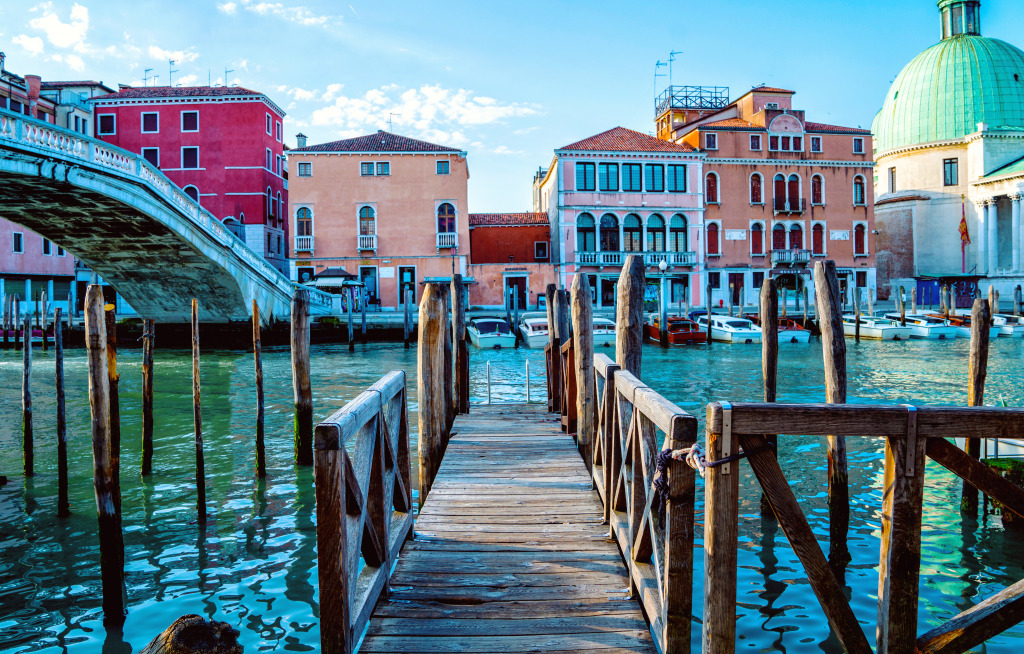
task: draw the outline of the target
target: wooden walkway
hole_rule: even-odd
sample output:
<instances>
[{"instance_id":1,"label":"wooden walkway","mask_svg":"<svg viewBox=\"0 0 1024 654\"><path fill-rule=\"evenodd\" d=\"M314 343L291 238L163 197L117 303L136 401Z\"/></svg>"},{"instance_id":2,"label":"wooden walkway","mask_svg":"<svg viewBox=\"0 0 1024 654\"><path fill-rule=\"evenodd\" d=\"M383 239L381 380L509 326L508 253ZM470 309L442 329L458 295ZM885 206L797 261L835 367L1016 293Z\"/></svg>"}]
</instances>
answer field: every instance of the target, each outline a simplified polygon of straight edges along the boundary
<instances>
[{"instance_id":1,"label":"wooden walkway","mask_svg":"<svg viewBox=\"0 0 1024 654\"><path fill-rule=\"evenodd\" d=\"M548 414L541 405L472 406L472 413L457 417L450 442L430 494L415 524L416 539L406 543L391 581L391 595L377 605L359 652L475 652L602 652L656 652L648 627L637 601L628 598L629 578L616 543L608 539L608 526L602 524L602 508L573 440L559 430L559 414Z\"/></svg>"}]
</instances>

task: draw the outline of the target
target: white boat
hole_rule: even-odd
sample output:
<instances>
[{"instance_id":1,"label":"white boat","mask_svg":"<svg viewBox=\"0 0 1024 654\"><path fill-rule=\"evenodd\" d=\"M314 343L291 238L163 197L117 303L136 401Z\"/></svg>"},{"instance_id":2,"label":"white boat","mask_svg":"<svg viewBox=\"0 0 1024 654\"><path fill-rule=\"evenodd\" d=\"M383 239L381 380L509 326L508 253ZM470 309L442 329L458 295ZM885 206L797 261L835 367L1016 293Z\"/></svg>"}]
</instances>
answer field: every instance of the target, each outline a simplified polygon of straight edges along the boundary
<instances>
[{"instance_id":1,"label":"white boat","mask_svg":"<svg viewBox=\"0 0 1024 654\"><path fill-rule=\"evenodd\" d=\"M614 321L605 318L595 317L593 320L593 344L595 348L603 346L614 347L616 336L616 326Z\"/></svg>"},{"instance_id":2,"label":"white boat","mask_svg":"<svg viewBox=\"0 0 1024 654\"><path fill-rule=\"evenodd\" d=\"M860 320L860 338L898 341L910 339L912 331L910 326L903 327L894 321L887 319L883 319L861 315ZM849 336L856 336L856 317L852 314L844 314L843 319L844 335Z\"/></svg>"},{"instance_id":3,"label":"white boat","mask_svg":"<svg viewBox=\"0 0 1024 654\"><path fill-rule=\"evenodd\" d=\"M885 317L898 323L904 319L907 327L911 327L911 337L925 339L956 339L958 328L939 316L923 314L907 314L901 319L899 312L885 313Z\"/></svg>"},{"instance_id":4,"label":"white boat","mask_svg":"<svg viewBox=\"0 0 1024 654\"><path fill-rule=\"evenodd\" d=\"M980 458L984 459L991 458L1024 458L1024 439L988 438L981 438ZM953 440L959 449L965 449L966 445L965 439L957 438Z\"/></svg>"},{"instance_id":5,"label":"white boat","mask_svg":"<svg viewBox=\"0 0 1024 654\"><path fill-rule=\"evenodd\" d=\"M957 338L971 339L971 328L970 313L966 314L951 314L949 318L950 324L956 328ZM989 331L989 336L990 340L997 338L1000 333L1000 327L993 325ZM941 314L932 314L938 317L942 318Z\"/></svg>"},{"instance_id":6,"label":"white boat","mask_svg":"<svg viewBox=\"0 0 1024 654\"><path fill-rule=\"evenodd\" d=\"M519 327L518 329L523 342L528 348L535 349L543 349L549 341L549 334L546 313L541 313L526 313L521 316Z\"/></svg>"},{"instance_id":7,"label":"white boat","mask_svg":"<svg viewBox=\"0 0 1024 654\"><path fill-rule=\"evenodd\" d=\"M998 335L1016 338L1024 338L1024 317L1002 314L998 314L992 317L994 328L998 329Z\"/></svg>"},{"instance_id":8,"label":"white boat","mask_svg":"<svg viewBox=\"0 0 1024 654\"><path fill-rule=\"evenodd\" d=\"M762 331L755 327L749 319L712 314L710 318L711 324L711 336L712 340L735 343L761 343ZM695 320L702 331L708 332L708 315L698 315Z\"/></svg>"},{"instance_id":9,"label":"white boat","mask_svg":"<svg viewBox=\"0 0 1024 654\"><path fill-rule=\"evenodd\" d=\"M491 317L476 317L469 320L466 328L472 344L483 349L499 349L503 347L515 347L516 337L510 330L504 319Z\"/></svg>"}]
</instances>

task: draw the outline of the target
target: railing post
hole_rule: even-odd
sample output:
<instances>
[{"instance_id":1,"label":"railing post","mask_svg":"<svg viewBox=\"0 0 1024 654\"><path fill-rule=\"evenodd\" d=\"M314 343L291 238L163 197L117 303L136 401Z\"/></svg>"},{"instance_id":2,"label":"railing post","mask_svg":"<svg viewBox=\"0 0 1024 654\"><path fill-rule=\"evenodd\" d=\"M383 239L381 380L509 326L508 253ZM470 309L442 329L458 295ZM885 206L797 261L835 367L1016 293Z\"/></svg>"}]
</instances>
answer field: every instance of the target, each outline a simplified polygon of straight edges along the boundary
<instances>
[{"instance_id":1,"label":"railing post","mask_svg":"<svg viewBox=\"0 0 1024 654\"><path fill-rule=\"evenodd\" d=\"M457 412L456 399L457 395L453 387L455 377L454 372L454 352L453 348L454 324L453 298L450 285L439 286L440 293L443 303L442 341L441 345L443 357L441 374L443 387L445 432L446 435L449 431Z\"/></svg>"},{"instance_id":2,"label":"railing post","mask_svg":"<svg viewBox=\"0 0 1024 654\"><path fill-rule=\"evenodd\" d=\"M704 617L703 636L703 653L708 654L735 654L738 527L738 463L726 463L706 470L705 478L705 527L704 532L705 568L703 613ZM713 404L708 406L707 455L708 460L718 460L738 453L738 442L731 429L731 409L723 405L725 417L721 434L711 430Z\"/></svg>"},{"instance_id":3,"label":"railing post","mask_svg":"<svg viewBox=\"0 0 1024 654\"><path fill-rule=\"evenodd\" d=\"M351 591L346 561L345 547L348 540L346 520L346 474L341 429L335 425L328 428L321 427L316 430L314 464L317 526L316 530L320 608L321 649L326 654L350 654L353 646L353 636L350 631L351 619Z\"/></svg>"},{"instance_id":4,"label":"railing post","mask_svg":"<svg viewBox=\"0 0 1024 654\"><path fill-rule=\"evenodd\" d=\"M592 466L592 453L595 430L595 418L593 350L593 319L591 289L585 275L577 273L571 285L572 324L574 335L574 343L576 390L576 397L570 400L576 403L577 431L577 443L589 471Z\"/></svg>"},{"instance_id":5,"label":"railing post","mask_svg":"<svg viewBox=\"0 0 1024 654\"><path fill-rule=\"evenodd\" d=\"M548 397L548 412L555 412L559 410L559 405L556 395L558 386L560 354L560 343L557 342L555 326L554 307L554 299L557 289L556 284L548 284L546 291L546 302L547 324L549 340L548 345L545 349L547 387Z\"/></svg>"},{"instance_id":6,"label":"railing post","mask_svg":"<svg viewBox=\"0 0 1024 654\"><path fill-rule=\"evenodd\" d=\"M422 508L428 495L442 455L443 395L441 391L441 369L443 355L439 342L442 337L443 303L438 285L434 283L427 283L424 288L419 309L418 348L417 356L418 364L417 386L419 407L418 416L418 445L420 478L419 501Z\"/></svg>"},{"instance_id":7,"label":"railing post","mask_svg":"<svg viewBox=\"0 0 1024 654\"><path fill-rule=\"evenodd\" d=\"M465 321L465 288L461 274L454 274L451 285L453 334L453 349L455 353L455 394L457 401L457 413L469 414L469 381L468 358L468 346L466 342Z\"/></svg>"},{"instance_id":8,"label":"railing post","mask_svg":"<svg viewBox=\"0 0 1024 654\"><path fill-rule=\"evenodd\" d=\"M562 417L563 430L567 428L568 406L570 401L574 402L575 398L568 397L570 390L566 381L566 373L565 366L567 362L563 362L562 355L563 345L569 342L571 338L568 292L562 289L555 291L554 298L553 314L554 320L554 341L558 346L552 350L552 357L556 362L557 374L554 382L556 389L557 400L555 409Z\"/></svg>"},{"instance_id":9,"label":"railing post","mask_svg":"<svg viewBox=\"0 0 1024 654\"><path fill-rule=\"evenodd\" d=\"M695 483L695 471L684 462L673 459L668 468L669 495L665 508L665 555L664 559L665 599L663 616L664 632L663 654L686 654L690 652L692 603ZM696 419L691 416L677 416L673 418L671 431L666 436L666 447L677 450L689 447L696 441L697 429Z\"/></svg>"},{"instance_id":10,"label":"railing post","mask_svg":"<svg viewBox=\"0 0 1024 654\"><path fill-rule=\"evenodd\" d=\"M296 462L300 465L311 465L313 461L313 410L310 377L310 357L309 346L310 340L309 297L307 291L297 288L293 294L291 310L291 355L294 407L294 424L293 431ZM349 300L351 304L351 294Z\"/></svg>"},{"instance_id":11,"label":"railing post","mask_svg":"<svg viewBox=\"0 0 1024 654\"><path fill-rule=\"evenodd\" d=\"M643 332L643 301L645 289L644 270L641 257L630 254L626 259L621 270L618 286L618 297L616 317L616 362L620 369L631 373L639 379L641 371Z\"/></svg>"}]
</instances>

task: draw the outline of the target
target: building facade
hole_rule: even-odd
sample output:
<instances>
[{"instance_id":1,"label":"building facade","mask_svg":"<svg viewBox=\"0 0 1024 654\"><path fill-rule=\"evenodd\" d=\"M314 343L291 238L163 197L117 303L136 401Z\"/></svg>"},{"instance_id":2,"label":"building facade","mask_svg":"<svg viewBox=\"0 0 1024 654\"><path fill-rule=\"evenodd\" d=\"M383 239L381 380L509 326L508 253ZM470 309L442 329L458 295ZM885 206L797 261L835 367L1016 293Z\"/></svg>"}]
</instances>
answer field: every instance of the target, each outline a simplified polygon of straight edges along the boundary
<instances>
[{"instance_id":1,"label":"building facade","mask_svg":"<svg viewBox=\"0 0 1024 654\"><path fill-rule=\"evenodd\" d=\"M548 284L557 282L550 252L550 230L549 219L546 213L525 212L517 213L469 214L470 260L468 275L474 282L468 286L470 305L491 308L525 309L538 307L538 297L544 295Z\"/></svg>"},{"instance_id":2,"label":"building facade","mask_svg":"<svg viewBox=\"0 0 1024 654\"><path fill-rule=\"evenodd\" d=\"M56 109L55 122L57 126L77 132L87 136L94 136L93 107L89 102L90 98L115 92L101 82L88 80L74 81L45 81L41 82L41 96L46 98L55 104Z\"/></svg>"},{"instance_id":3,"label":"building facade","mask_svg":"<svg viewBox=\"0 0 1024 654\"><path fill-rule=\"evenodd\" d=\"M727 87L673 87L660 97L655 110L659 136L706 154L699 186L703 193L705 231L703 241L713 304L756 305L765 275L775 279L781 288L795 290L811 286L814 261L828 258L836 262L841 288L849 300L855 287L874 294L877 289L873 247L872 148L870 131L807 121L804 111L792 107L792 90L760 86L729 103Z\"/></svg>"},{"instance_id":4,"label":"building facade","mask_svg":"<svg viewBox=\"0 0 1024 654\"><path fill-rule=\"evenodd\" d=\"M283 272L287 272L288 224L285 215L288 202L287 175L283 137L284 111L264 94L240 87L149 87L135 88L123 86L117 92L92 98L88 101L95 108L95 136L111 144L142 155L202 206L219 218L250 247Z\"/></svg>"},{"instance_id":5,"label":"building facade","mask_svg":"<svg viewBox=\"0 0 1024 654\"><path fill-rule=\"evenodd\" d=\"M430 281L449 281L454 272L466 275L470 240L467 205L468 167L465 151L378 130L375 134L309 146L299 134L298 147L288 152L292 174L288 214L294 239L290 273L294 281L316 283L316 276L329 268L343 269L364 283L372 303L387 311L404 306L404 289L413 289L413 302L419 302L421 284Z\"/></svg>"},{"instance_id":6,"label":"building facade","mask_svg":"<svg viewBox=\"0 0 1024 654\"><path fill-rule=\"evenodd\" d=\"M626 255L641 254L648 269L648 283L656 290L664 277L671 281L670 303L701 303L705 259L703 253L704 212L701 200L701 185L704 154L685 144L676 144L622 127L618 127L557 149L550 167L534 176L534 210L548 215L553 261L560 286L568 288L576 274L586 274L594 295L596 308L610 309L615 304L615 287ZM665 262L665 272L658 266Z\"/></svg>"},{"instance_id":7,"label":"building facade","mask_svg":"<svg viewBox=\"0 0 1024 654\"><path fill-rule=\"evenodd\" d=\"M880 275L897 283L916 283L910 278L937 277L955 283L961 306L968 306L980 277L1006 295L1024 281L1022 258L1024 239L1020 225L1020 206L1024 191L1024 51L1004 41L981 35L981 3L976 0L939 0L941 40L908 63L894 81L874 122Z\"/></svg>"}]
</instances>

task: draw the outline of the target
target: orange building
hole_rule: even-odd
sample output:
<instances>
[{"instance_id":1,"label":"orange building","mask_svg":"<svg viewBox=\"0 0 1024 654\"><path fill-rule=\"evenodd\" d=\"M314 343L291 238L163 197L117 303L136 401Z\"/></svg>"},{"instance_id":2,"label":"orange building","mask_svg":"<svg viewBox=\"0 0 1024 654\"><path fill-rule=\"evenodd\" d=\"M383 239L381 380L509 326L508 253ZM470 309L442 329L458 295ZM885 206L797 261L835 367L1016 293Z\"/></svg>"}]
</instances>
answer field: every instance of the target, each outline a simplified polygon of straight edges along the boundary
<instances>
[{"instance_id":1,"label":"orange building","mask_svg":"<svg viewBox=\"0 0 1024 654\"><path fill-rule=\"evenodd\" d=\"M467 217L468 166L465 151L381 131L366 136L307 146L303 135L298 135L298 148L288 151L290 176L289 215L293 237L292 279L301 282L316 281L314 276L330 267L334 276L340 268L364 282L371 301L387 311L402 307L404 288L414 288L413 302L418 301L421 284L428 281L449 281L454 271L465 275L469 245L469 223Z\"/></svg>"},{"instance_id":2,"label":"orange building","mask_svg":"<svg viewBox=\"0 0 1024 654\"><path fill-rule=\"evenodd\" d=\"M877 297L875 275L872 141L870 131L806 121L805 112L792 107L793 91L760 86L729 103L727 87L670 87L655 104L658 137L706 152L702 179L705 228L705 251L713 303L726 302L731 288L734 303L755 304L765 274L777 279L782 288L795 289L810 284L814 261L827 258L836 262L843 292L859 286Z\"/></svg>"}]
</instances>

